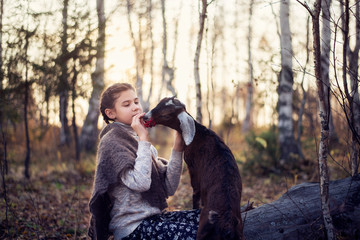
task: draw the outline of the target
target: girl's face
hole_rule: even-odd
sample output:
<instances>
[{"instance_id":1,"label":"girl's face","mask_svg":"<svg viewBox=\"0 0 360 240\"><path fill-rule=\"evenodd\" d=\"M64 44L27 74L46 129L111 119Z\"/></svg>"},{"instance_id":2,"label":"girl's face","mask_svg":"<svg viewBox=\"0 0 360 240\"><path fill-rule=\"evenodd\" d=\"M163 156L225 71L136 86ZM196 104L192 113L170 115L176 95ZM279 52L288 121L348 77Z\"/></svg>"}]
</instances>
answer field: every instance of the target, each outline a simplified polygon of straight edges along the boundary
<instances>
[{"instance_id":1,"label":"girl's face","mask_svg":"<svg viewBox=\"0 0 360 240\"><path fill-rule=\"evenodd\" d=\"M114 121L119 122L126 124L131 125L132 121L132 118L136 115L143 112L142 107L136 94L133 90L127 90L122 92L121 92L119 96L115 101L114 108L112 109L106 109L105 112L109 118L114 119Z\"/></svg>"}]
</instances>

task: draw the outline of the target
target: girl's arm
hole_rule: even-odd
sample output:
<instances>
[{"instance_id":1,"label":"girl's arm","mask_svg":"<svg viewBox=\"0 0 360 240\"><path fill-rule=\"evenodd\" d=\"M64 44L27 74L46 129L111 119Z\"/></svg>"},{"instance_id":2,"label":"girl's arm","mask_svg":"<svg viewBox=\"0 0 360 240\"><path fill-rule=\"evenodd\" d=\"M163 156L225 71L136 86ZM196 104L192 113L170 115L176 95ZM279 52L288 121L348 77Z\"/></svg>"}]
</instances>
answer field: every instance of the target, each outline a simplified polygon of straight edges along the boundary
<instances>
[{"instance_id":1,"label":"girl's arm","mask_svg":"<svg viewBox=\"0 0 360 240\"><path fill-rule=\"evenodd\" d=\"M170 196L174 195L177 189L179 184L183 166L183 162L182 157L183 153L173 150L166 170L166 177L165 182L167 190L168 195Z\"/></svg>"},{"instance_id":2,"label":"girl's arm","mask_svg":"<svg viewBox=\"0 0 360 240\"><path fill-rule=\"evenodd\" d=\"M168 164L166 172L166 179L165 181L168 195L171 196L175 193L177 189L179 184L183 166L182 155L184 148L185 145L181 134L177 132L176 131L175 136L174 144L169 163Z\"/></svg>"}]
</instances>

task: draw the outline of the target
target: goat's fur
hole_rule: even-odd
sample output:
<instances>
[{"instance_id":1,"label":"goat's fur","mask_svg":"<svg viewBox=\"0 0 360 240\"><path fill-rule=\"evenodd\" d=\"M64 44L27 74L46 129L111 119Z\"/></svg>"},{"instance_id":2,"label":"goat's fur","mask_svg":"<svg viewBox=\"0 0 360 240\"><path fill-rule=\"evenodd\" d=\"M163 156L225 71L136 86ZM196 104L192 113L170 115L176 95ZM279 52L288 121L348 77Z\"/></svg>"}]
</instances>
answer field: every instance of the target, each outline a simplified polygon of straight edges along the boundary
<instances>
[{"instance_id":1,"label":"goat's fur","mask_svg":"<svg viewBox=\"0 0 360 240\"><path fill-rule=\"evenodd\" d=\"M184 158L189 170L193 192L193 207L197 209L202 208L200 216L199 226L197 234L197 239L218 239L243 239L243 230L240 205L242 188L242 182L236 162L231 151L216 133L197 122L186 112L185 105L181 103L177 98L163 98L154 109L145 114L144 121L151 119L152 123L151 125L160 124L176 130L182 133L186 146L184 150Z\"/></svg>"}]
</instances>

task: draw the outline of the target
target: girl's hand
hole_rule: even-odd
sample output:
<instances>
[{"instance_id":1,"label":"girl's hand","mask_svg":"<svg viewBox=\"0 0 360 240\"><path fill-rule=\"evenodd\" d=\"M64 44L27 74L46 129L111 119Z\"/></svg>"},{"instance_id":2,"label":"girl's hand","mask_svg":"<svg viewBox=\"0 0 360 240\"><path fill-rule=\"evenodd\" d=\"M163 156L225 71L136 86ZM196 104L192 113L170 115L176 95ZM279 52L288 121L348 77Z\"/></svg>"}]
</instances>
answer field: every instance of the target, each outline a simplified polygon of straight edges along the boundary
<instances>
[{"instance_id":1,"label":"girl's hand","mask_svg":"<svg viewBox=\"0 0 360 240\"><path fill-rule=\"evenodd\" d=\"M139 140L142 141L148 141L148 131L145 127L142 118L145 114L146 113L140 113L136 115L132 118L131 128L132 127L139 137Z\"/></svg>"},{"instance_id":2,"label":"girl's hand","mask_svg":"<svg viewBox=\"0 0 360 240\"><path fill-rule=\"evenodd\" d=\"M173 148L174 151L180 152L184 151L185 145L182 135L182 134L177 131L176 130L175 137Z\"/></svg>"}]
</instances>

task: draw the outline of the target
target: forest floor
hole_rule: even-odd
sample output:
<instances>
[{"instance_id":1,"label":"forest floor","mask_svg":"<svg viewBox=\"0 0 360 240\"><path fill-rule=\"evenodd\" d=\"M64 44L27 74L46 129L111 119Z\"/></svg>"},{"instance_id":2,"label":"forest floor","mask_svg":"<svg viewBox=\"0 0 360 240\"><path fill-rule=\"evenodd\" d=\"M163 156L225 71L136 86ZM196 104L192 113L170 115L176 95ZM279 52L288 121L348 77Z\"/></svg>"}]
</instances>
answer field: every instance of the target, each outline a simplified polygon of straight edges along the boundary
<instances>
[{"instance_id":1,"label":"forest floor","mask_svg":"<svg viewBox=\"0 0 360 240\"><path fill-rule=\"evenodd\" d=\"M31 176L30 180L24 178L23 160L25 155L25 144L17 142L21 137L21 131L18 131L19 136L14 136L9 140L8 163L9 172L5 176L5 184L0 186L0 239L87 239L87 230L90 216L88 208L88 203L91 195L95 166L95 154L83 154L79 162L75 162L73 150L68 148L62 149L58 147L56 131L47 131L47 136L43 137L42 142L33 143L30 168ZM227 138L227 143L232 150L239 164L243 187L241 206L246 205L249 201L255 207L272 202L278 198L293 186L302 182L318 181L317 158L313 140L308 144L311 148L307 151L308 160L311 164L301 164L302 168L287 173L288 177L270 173L266 176L256 173L261 167L254 166L252 172L244 171L242 165L246 160L243 151L246 144L243 139L236 139L237 134L233 134L231 138ZM186 164L185 164L179 187L175 195L168 199L168 211L192 209L192 190ZM331 158L329 163L332 169L332 180L343 177L343 169L346 164L343 146L333 153L334 158L340 159L340 163L335 164ZM164 137L154 137L157 141L155 146L159 151L159 156L169 156L173 139L168 140ZM253 150L249 151L257 154L260 150ZM265 161L256 157L256 160Z\"/></svg>"},{"instance_id":2,"label":"forest floor","mask_svg":"<svg viewBox=\"0 0 360 240\"><path fill-rule=\"evenodd\" d=\"M86 239L89 219L88 203L91 195L91 191L93 180L93 171L86 168L92 168L83 164L68 164L59 164L55 167L39 170L29 181L23 178L21 172L13 172L6 176L6 202L3 194L1 197L0 212L1 221L0 228L0 239ZM275 183L267 178L251 178L247 177L243 179L243 185L242 206L249 202L254 202L255 206L270 202L276 199L290 187L286 180ZM187 170L185 166L180 184L176 194L168 199L169 206L168 211L178 210L191 209L192 203L192 191Z\"/></svg>"}]
</instances>

